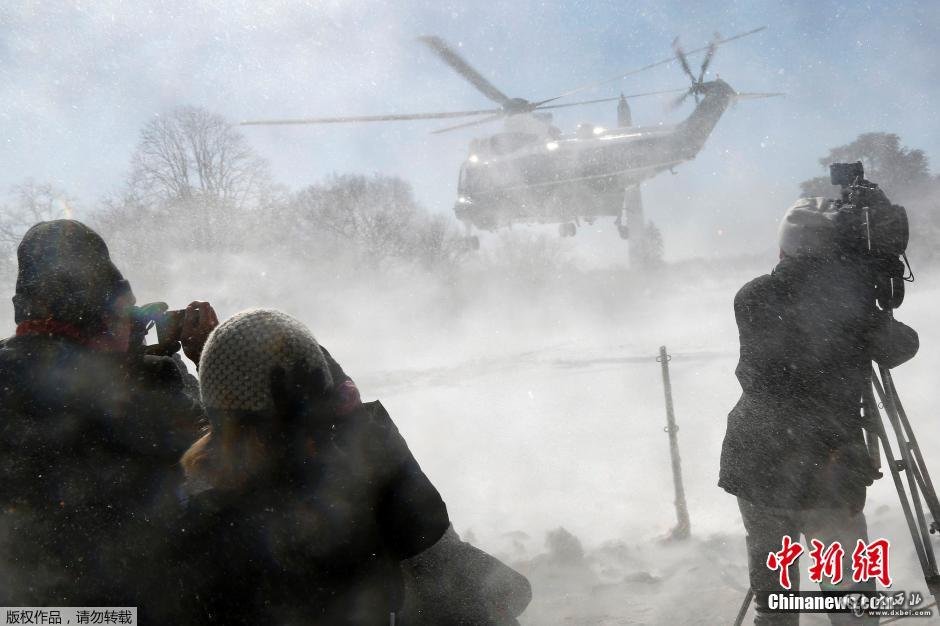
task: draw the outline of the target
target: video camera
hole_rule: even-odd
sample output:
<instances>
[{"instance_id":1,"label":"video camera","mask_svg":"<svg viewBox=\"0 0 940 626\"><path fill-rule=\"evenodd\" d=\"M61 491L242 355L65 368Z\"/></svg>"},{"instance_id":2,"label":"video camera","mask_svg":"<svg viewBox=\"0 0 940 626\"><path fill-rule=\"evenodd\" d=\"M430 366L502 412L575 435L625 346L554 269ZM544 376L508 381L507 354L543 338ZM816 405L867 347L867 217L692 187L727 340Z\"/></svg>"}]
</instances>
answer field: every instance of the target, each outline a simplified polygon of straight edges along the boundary
<instances>
[{"instance_id":1,"label":"video camera","mask_svg":"<svg viewBox=\"0 0 940 626\"><path fill-rule=\"evenodd\" d=\"M132 345L137 346L146 354L170 356L180 350L181 345L182 329L184 314L184 310L170 310L167 304L162 302L156 302L134 307L132 314L133 325L132 338ZM147 334L155 327L157 335L157 343L149 346L145 344Z\"/></svg>"},{"instance_id":2,"label":"video camera","mask_svg":"<svg viewBox=\"0 0 940 626\"><path fill-rule=\"evenodd\" d=\"M865 259L874 274L876 302L882 310L898 308L904 300L904 282L913 280L913 274L905 275L905 270L910 268L906 257L906 250L909 240L909 225L906 208L892 204L878 185L865 179L863 164L859 162L849 163L834 163L830 165L830 180L832 184L842 186L841 198L833 203L837 211L836 224L840 247L847 252Z\"/></svg>"}]
</instances>

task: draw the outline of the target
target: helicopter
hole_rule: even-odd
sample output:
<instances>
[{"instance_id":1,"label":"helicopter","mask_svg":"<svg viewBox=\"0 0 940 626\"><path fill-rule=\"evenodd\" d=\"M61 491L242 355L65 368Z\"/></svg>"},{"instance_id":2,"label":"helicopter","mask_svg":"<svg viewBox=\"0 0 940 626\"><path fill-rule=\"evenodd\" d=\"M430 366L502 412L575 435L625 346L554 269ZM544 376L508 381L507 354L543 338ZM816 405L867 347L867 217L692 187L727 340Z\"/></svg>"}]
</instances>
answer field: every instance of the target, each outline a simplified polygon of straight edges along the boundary
<instances>
[{"instance_id":1,"label":"helicopter","mask_svg":"<svg viewBox=\"0 0 940 626\"><path fill-rule=\"evenodd\" d=\"M558 223L561 237L574 236L581 221L592 224L597 218L611 216L621 238L631 239L631 229L642 233L644 222L640 183L695 157L728 106L739 99L773 97L782 93L738 93L721 78L705 82L705 74L720 45L763 31L762 27L727 38L716 33L708 44L685 53L676 37L673 56L604 80L575 88L553 97L537 101L509 97L475 69L444 40L433 35L417 39L498 107L465 111L317 118L244 121L241 125L324 124L467 118L472 120L431 131L438 134L504 120L504 131L470 141L468 156L460 167L454 213L466 228L468 245L474 249L480 246L472 228L491 232L520 223ZM572 102L555 102L676 60L691 82L691 87ZM628 99L677 93L681 94L671 103L675 109L692 96L697 104L687 119L673 126L634 127ZM611 128L581 123L573 133L564 134L553 125L550 110L617 101L617 127ZM687 56L705 52L697 77L692 71ZM631 262L638 260L643 239L636 236L630 247Z\"/></svg>"}]
</instances>

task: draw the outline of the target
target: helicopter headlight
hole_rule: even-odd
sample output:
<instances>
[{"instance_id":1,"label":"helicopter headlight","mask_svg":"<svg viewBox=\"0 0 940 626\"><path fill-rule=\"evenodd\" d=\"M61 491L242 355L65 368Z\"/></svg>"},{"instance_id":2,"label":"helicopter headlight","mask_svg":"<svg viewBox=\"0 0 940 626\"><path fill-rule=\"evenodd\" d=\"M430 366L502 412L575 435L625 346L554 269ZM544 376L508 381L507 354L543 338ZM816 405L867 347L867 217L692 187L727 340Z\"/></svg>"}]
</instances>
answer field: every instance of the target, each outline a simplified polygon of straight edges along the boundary
<instances>
[{"instance_id":1,"label":"helicopter headlight","mask_svg":"<svg viewBox=\"0 0 940 626\"><path fill-rule=\"evenodd\" d=\"M596 126L593 130L593 134L596 135L600 135L607 131L604 127Z\"/></svg>"},{"instance_id":2,"label":"helicopter headlight","mask_svg":"<svg viewBox=\"0 0 940 626\"><path fill-rule=\"evenodd\" d=\"M558 142L554 141L548 141L545 146L548 151L552 151L556 150L560 147L559 146Z\"/></svg>"},{"instance_id":3,"label":"helicopter headlight","mask_svg":"<svg viewBox=\"0 0 940 626\"><path fill-rule=\"evenodd\" d=\"M474 163L475 164L479 162L479 157L475 154L471 154L468 159L470 163Z\"/></svg>"},{"instance_id":4,"label":"helicopter headlight","mask_svg":"<svg viewBox=\"0 0 940 626\"><path fill-rule=\"evenodd\" d=\"M472 204L472 200L471 199L464 196L459 196L457 199L457 203L463 205L468 205Z\"/></svg>"}]
</instances>

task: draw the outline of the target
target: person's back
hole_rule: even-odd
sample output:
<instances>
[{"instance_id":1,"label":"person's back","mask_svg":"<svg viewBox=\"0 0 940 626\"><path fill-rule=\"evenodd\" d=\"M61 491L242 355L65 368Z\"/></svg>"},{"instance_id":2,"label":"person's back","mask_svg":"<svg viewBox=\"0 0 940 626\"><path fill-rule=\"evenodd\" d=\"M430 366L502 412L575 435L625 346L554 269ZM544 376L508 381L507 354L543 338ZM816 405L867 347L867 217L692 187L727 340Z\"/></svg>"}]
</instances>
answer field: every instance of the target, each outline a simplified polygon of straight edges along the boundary
<instances>
[{"instance_id":1,"label":"person's back","mask_svg":"<svg viewBox=\"0 0 940 626\"><path fill-rule=\"evenodd\" d=\"M873 298L858 268L843 262L794 257L783 259L771 275L761 276L741 288L735 299L735 314L739 329L741 350L736 373L742 388L741 398L729 416L728 432L723 450L720 486L753 502L783 507L808 507L824 501L829 507L847 501L860 506L872 477L863 439L858 407L870 366L871 342L880 325L871 305ZM820 470L832 460L838 450L838 472L858 472L848 483Z\"/></svg>"}]
</instances>

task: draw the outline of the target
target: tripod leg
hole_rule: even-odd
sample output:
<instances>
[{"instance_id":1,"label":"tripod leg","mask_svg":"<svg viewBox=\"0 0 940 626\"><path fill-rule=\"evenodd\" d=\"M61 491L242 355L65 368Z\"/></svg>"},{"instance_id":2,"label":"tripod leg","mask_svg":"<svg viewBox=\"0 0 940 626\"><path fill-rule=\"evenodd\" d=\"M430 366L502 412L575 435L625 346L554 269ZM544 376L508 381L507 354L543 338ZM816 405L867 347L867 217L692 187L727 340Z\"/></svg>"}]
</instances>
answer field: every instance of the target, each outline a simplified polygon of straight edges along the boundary
<instances>
[{"instance_id":1,"label":"tripod leg","mask_svg":"<svg viewBox=\"0 0 940 626\"><path fill-rule=\"evenodd\" d=\"M900 461L895 461L888 455L895 481L908 521L925 577L929 578L937 576L936 560L930 540L928 528L920 499L915 467L908 442L898 417L895 399L888 386L883 386L874 374L872 378L873 385L881 400L888 420L891 424L898 442ZM907 470L909 494L905 494L901 483L900 472ZM883 442L888 452L887 434L885 432ZM914 508L914 513L909 512L912 504Z\"/></svg>"},{"instance_id":2,"label":"tripod leg","mask_svg":"<svg viewBox=\"0 0 940 626\"><path fill-rule=\"evenodd\" d=\"M931 532L937 532L940 519L940 501L934 488L925 464L918 442L901 403L889 370L881 369L881 375L887 389L894 399L894 407L909 441L911 453L916 463L916 476L920 485L926 503L933 519L931 526Z\"/></svg>"},{"instance_id":3,"label":"tripod leg","mask_svg":"<svg viewBox=\"0 0 940 626\"><path fill-rule=\"evenodd\" d=\"M901 470L893 455L892 448L883 424L879 422L877 426L877 432L882 444L882 448L898 494L903 513L907 522L922 569L926 573L929 567L917 524L900 475ZM869 403L876 404L870 388L866 391ZM880 390L880 386L874 378L875 387Z\"/></svg>"},{"instance_id":4,"label":"tripod leg","mask_svg":"<svg viewBox=\"0 0 940 626\"><path fill-rule=\"evenodd\" d=\"M741 626L746 616L748 610L753 598L753 591L749 588L747 592L734 622L734 626Z\"/></svg>"},{"instance_id":5,"label":"tripod leg","mask_svg":"<svg viewBox=\"0 0 940 626\"><path fill-rule=\"evenodd\" d=\"M935 555L920 500L919 494L924 493L930 507L930 495L925 491L918 491L922 484L927 484L929 477L925 477L915 463L912 451L915 447L908 442L897 408L899 404L889 371L881 369L885 387L872 372L872 385L877 392L885 409L886 416L891 423L898 442L901 461L896 461L892 455L889 441L883 424L879 423L879 433L904 513L924 575L928 590L936 601L940 602L940 575L937 570ZM908 470L908 482L911 493L909 501L900 476L900 471ZM870 401L874 402L870 386L866 391ZM916 513L911 510L912 502ZM909 422L906 430L910 433Z\"/></svg>"},{"instance_id":6,"label":"tripod leg","mask_svg":"<svg viewBox=\"0 0 940 626\"><path fill-rule=\"evenodd\" d=\"M881 425L881 415L871 393L870 384L868 385L868 393L864 394L862 399L863 423L864 437L874 477L879 479L883 476L881 460L879 433Z\"/></svg>"}]
</instances>

